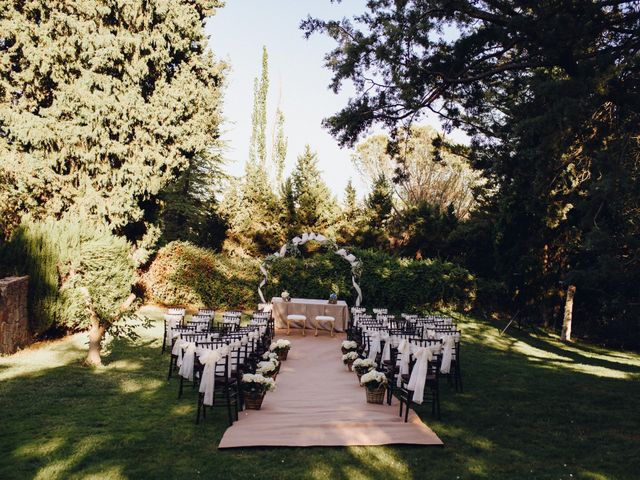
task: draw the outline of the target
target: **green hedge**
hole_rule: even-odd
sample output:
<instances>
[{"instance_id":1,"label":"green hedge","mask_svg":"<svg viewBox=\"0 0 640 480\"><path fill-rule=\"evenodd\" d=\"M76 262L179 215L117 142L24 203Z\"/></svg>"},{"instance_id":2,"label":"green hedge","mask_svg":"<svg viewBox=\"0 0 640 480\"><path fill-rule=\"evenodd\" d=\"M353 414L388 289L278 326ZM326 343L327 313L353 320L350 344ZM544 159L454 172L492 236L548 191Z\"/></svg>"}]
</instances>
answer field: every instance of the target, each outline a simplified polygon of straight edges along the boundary
<instances>
[{"instance_id":1,"label":"green hedge","mask_svg":"<svg viewBox=\"0 0 640 480\"><path fill-rule=\"evenodd\" d=\"M476 289L475 280L467 270L454 264L437 260L416 260L392 256L380 251L355 249L351 250L363 263L363 272L359 283L363 293L363 305L387 307L395 311L422 311L443 308L468 309L475 299ZM351 273L350 264L331 252L317 254L309 258L284 258L275 261L271 269L271 278L264 294L269 297L279 295L282 290L287 289L292 296L308 298L328 298L329 294L334 291L352 305L357 295L351 284Z\"/></svg>"},{"instance_id":2,"label":"green hedge","mask_svg":"<svg viewBox=\"0 0 640 480\"><path fill-rule=\"evenodd\" d=\"M232 257L212 252L206 248L198 247L188 242L175 241L166 245L159 251L147 272L142 277L142 282L148 300L167 305L207 306L220 309L235 308L254 308L256 303L259 267L259 260Z\"/></svg>"},{"instance_id":3,"label":"green hedge","mask_svg":"<svg viewBox=\"0 0 640 480\"><path fill-rule=\"evenodd\" d=\"M218 308L254 308L258 300L257 287L262 277L259 270L260 260L229 257L183 242L172 242L160 250L149 270L144 276L144 283L149 299L164 304L206 305ZM385 306L396 311L421 311L439 308L468 309L476 298L476 282L467 270L451 263L437 260L416 260L391 256L383 252L371 250L350 250L364 263L360 285L363 291L364 305ZM267 299L279 295L286 288L292 296L308 298L326 298L335 291L352 305L356 294L352 287L350 265L332 252L320 252L308 257L286 257L273 262L268 283L263 290Z\"/></svg>"}]
</instances>

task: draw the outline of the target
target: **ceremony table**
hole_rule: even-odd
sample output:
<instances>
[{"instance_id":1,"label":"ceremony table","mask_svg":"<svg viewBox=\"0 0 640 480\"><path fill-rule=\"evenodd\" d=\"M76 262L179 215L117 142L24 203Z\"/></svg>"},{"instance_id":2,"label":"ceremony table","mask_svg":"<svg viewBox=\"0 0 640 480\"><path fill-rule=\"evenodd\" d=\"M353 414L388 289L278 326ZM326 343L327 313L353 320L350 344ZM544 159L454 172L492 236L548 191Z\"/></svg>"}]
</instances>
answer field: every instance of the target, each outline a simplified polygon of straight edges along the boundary
<instances>
[{"instance_id":1,"label":"ceremony table","mask_svg":"<svg viewBox=\"0 0 640 480\"><path fill-rule=\"evenodd\" d=\"M315 299L293 298L289 302L285 302L281 297L274 297L272 300L272 311L276 328L286 328L287 324L286 319L288 314L301 314L306 316L306 328L315 328L316 324L315 317L321 315L331 316L335 318L335 323L334 327L336 332L343 332L347 327L349 319L348 307L345 301L340 300L335 304L328 303L328 300ZM331 325L327 322L319 322L318 329L331 330Z\"/></svg>"}]
</instances>

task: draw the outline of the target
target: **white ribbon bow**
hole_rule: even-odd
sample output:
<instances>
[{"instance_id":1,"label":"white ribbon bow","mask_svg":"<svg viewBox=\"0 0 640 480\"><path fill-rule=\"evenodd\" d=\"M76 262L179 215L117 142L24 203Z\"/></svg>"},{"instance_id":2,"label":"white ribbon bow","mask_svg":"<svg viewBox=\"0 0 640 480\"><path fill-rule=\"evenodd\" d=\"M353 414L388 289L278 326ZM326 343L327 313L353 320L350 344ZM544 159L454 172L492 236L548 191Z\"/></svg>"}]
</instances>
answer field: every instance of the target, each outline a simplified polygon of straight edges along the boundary
<instances>
[{"instance_id":1,"label":"white ribbon bow","mask_svg":"<svg viewBox=\"0 0 640 480\"><path fill-rule=\"evenodd\" d=\"M215 385L215 380L216 364L226 356L226 352L222 348L214 350L206 350L199 358L200 362L204 365L199 391L200 393L204 393L204 397L203 404L209 406L213 405L213 401Z\"/></svg>"},{"instance_id":2,"label":"white ribbon bow","mask_svg":"<svg viewBox=\"0 0 640 480\"><path fill-rule=\"evenodd\" d=\"M443 354L441 367L440 372L447 375L450 371L452 357L455 344L455 338L452 336L443 336Z\"/></svg>"},{"instance_id":3,"label":"white ribbon bow","mask_svg":"<svg viewBox=\"0 0 640 480\"><path fill-rule=\"evenodd\" d=\"M179 337L178 333L178 337L175 342L172 351L172 355L176 355L177 356L177 360L176 364L179 368L182 364L183 358L183 351L182 346L187 343Z\"/></svg>"},{"instance_id":4,"label":"white ribbon bow","mask_svg":"<svg viewBox=\"0 0 640 480\"><path fill-rule=\"evenodd\" d=\"M184 352L182 363L179 370L179 375L193 382L193 372L195 359L196 345L194 342L188 342L182 341L182 348Z\"/></svg>"},{"instance_id":5,"label":"white ribbon bow","mask_svg":"<svg viewBox=\"0 0 640 480\"><path fill-rule=\"evenodd\" d=\"M426 379L428 371L428 363L434 359L431 347L419 347L413 353L416 360L407 388L414 391L412 401L418 404L422 404Z\"/></svg>"},{"instance_id":6,"label":"white ribbon bow","mask_svg":"<svg viewBox=\"0 0 640 480\"><path fill-rule=\"evenodd\" d=\"M370 335L370 347L369 351L368 358L375 361L377 355L381 349L380 341L381 337L380 333L377 332Z\"/></svg>"},{"instance_id":7,"label":"white ribbon bow","mask_svg":"<svg viewBox=\"0 0 640 480\"><path fill-rule=\"evenodd\" d=\"M409 368L411 349L411 344L404 338L400 343L398 347L398 356L396 362L399 367L399 372L397 376L397 380L396 384L398 388L402 386L402 381L401 376L409 373Z\"/></svg>"}]
</instances>

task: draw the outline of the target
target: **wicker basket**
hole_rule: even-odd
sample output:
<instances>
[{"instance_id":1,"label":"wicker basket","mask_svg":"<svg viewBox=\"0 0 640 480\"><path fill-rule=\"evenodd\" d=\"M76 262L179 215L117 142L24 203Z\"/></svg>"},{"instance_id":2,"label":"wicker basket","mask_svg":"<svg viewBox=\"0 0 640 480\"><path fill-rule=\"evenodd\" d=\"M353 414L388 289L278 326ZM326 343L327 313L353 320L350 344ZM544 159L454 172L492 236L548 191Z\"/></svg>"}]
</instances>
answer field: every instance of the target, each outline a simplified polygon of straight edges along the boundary
<instances>
[{"instance_id":1,"label":"wicker basket","mask_svg":"<svg viewBox=\"0 0 640 480\"><path fill-rule=\"evenodd\" d=\"M283 350L279 350L277 353L279 362L280 361L283 361L287 359L289 348Z\"/></svg>"},{"instance_id":2,"label":"wicker basket","mask_svg":"<svg viewBox=\"0 0 640 480\"><path fill-rule=\"evenodd\" d=\"M380 385L377 389L373 390L366 388L366 395L367 403L376 404L382 404L384 400L385 391L386 389L384 385Z\"/></svg>"},{"instance_id":3,"label":"wicker basket","mask_svg":"<svg viewBox=\"0 0 640 480\"><path fill-rule=\"evenodd\" d=\"M247 392L245 397L244 402L246 409L256 410L260 410L263 400L265 396L265 392L261 393L255 393Z\"/></svg>"}]
</instances>

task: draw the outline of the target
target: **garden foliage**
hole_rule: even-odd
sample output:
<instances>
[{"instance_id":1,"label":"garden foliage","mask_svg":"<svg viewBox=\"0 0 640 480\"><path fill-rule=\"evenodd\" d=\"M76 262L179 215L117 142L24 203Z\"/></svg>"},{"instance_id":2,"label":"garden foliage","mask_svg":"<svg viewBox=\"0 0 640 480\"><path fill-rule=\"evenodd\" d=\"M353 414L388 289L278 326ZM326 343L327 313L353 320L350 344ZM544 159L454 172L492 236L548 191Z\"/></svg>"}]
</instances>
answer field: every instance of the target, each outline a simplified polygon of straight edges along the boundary
<instances>
[{"instance_id":1,"label":"garden foliage","mask_svg":"<svg viewBox=\"0 0 640 480\"><path fill-rule=\"evenodd\" d=\"M135 280L135 267L130 256L131 246L124 238L115 236L105 228L79 220L66 218L58 221L23 221L14 233L10 241L0 244L0 272L6 274L29 275L29 312L31 331L37 335L53 328L72 330L87 329L91 322L91 312L95 312L101 324L108 328L124 328L116 323L127 312L119 310L131 293L131 287Z\"/></svg>"},{"instance_id":2,"label":"garden foliage","mask_svg":"<svg viewBox=\"0 0 640 480\"><path fill-rule=\"evenodd\" d=\"M204 305L216 308L254 308L258 300L257 287L261 279L258 260L230 257L183 242L173 242L161 250L143 279L149 299L164 304L181 304ZM468 308L475 299L475 280L465 269L448 262L436 260L415 260L392 256L384 252L371 250L351 250L364 263L360 284L363 290L364 303L371 306L383 305L398 311L417 311L441 308ZM293 297L314 298L328 298L333 291L351 304L356 296L351 284L351 269L348 263L332 252L320 252L310 255L277 259L271 264L269 281L263 290L267 299L278 295L286 288Z\"/></svg>"}]
</instances>

